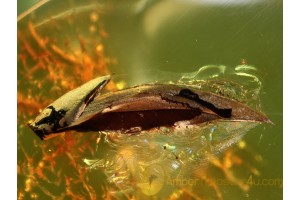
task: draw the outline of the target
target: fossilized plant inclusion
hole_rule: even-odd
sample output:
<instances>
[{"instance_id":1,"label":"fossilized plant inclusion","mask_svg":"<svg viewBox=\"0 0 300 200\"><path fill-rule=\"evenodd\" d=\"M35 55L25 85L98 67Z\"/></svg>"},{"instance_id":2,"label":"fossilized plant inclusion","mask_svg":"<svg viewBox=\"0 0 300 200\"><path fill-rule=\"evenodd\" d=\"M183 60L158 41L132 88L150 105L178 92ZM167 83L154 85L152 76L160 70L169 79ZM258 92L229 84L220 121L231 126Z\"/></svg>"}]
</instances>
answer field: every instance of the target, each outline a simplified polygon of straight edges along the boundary
<instances>
[{"instance_id":1,"label":"fossilized plant inclusion","mask_svg":"<svg viewBox=\"0 0 300 200\"><path fill-rule=\"evenodd\" d=\"M50 133L57 133L68 130L89 131L117 131L124 134L151 130L164 126L174 129L188 129L206 122L215 121L235 121L258 122L271 122L268 118L262 114L236 101L220 95L209 92L204 92L190 85L178 84L151 84L138 86L102 95L99 95L100 91L110 81L110 75L92 80L80 87L69 92L51 104L29 125L36 134L42 139L46 138Z\"/></svg>"}]
</instances>

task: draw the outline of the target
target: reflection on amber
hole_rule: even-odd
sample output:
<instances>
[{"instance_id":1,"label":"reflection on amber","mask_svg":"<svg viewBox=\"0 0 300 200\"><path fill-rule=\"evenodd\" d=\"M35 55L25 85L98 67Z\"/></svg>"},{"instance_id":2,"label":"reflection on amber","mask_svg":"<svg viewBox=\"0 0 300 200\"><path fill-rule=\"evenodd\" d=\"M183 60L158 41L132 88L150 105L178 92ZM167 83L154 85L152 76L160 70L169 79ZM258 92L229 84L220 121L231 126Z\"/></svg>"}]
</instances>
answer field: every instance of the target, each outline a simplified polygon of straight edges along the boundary
<instances>
[{"instance_id":1,"label":"reflection on amber","mask_svg":"<svg viewBox=\"0 0 300 200\"><path fill-rule=\"evenodd\" d=\"M100 40L93 41L93 48L87 48L87 44L91 43L90 39L78 33L77 41L80 45L76 48L70 48L69 38L64 38L64 42L58 42L59 39L50 35L40 33L30 21L25 28L18 30L18 158L17 172L18 176L18 199L43 199L47 197L53 199L98 199L102 198L111 199L135 199L143 197L143 193L139 192L140 188L136 179L131 177L128 183L132 189L131 191L124 191L119 187L117 178L108 182L104 174L100 171L89 171L82 161L86 157L92 157L102 151L98 144L100 139L96 133L81 133L69 132L48 141L43 142L30 131L26 125L28 121L56 98L68 91L97 76L110 74L108 66L114 63L114 59L108 57L105 53L105 47ZM241 151L247 152L247 147L245 143L240 143L239 148L233 148L226 151L223 156L219 157L211 154L210 161L206 166L199 165L192 178L196 178L206 185L210 193L203 192L201 185L175 185L170 193L162 195L169 199L223 199L222 190L218 181L218 177L214 175L215 171L222 173L225 179L232 183L243 192L247 192L249 187L240 176L235 175L235 168L241 168L248 173L260 174L253 164L244 162L242 157L237 154ZM102 41L109 36L103 27L96 27L95 22L99 22L101 18L98 13L91 12L90 17L91 24L87 28L91 34L100 34ZM110 90L121 89L125 87L125 82L116 83L110 82L106 89ZM118 153L126 158L131 156L131 152L125 151ZM155 182L155 176L149 176L153 178L144 177L145 182ZM116 169L116 177L122 177ZM248 152L250 156L254 156L253 152ZM131 170L139 166L130 166Z\"/></svg>"}]
</instances>

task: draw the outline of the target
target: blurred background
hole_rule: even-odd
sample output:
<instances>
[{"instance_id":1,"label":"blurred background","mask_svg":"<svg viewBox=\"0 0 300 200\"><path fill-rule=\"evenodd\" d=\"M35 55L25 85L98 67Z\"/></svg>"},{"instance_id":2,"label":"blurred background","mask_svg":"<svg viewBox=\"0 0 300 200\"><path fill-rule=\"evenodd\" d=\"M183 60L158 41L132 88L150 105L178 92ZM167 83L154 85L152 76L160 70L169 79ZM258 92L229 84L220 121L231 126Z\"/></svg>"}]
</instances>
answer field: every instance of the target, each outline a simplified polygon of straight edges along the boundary
<instances>
[{"instance_id":1,"label":"blurred background","mask_svg":"<svg viewBox=\"0 0 300 200\"><path fill-rule=\"evenodd\" d=\"M95 77L109 73L128 74L140 70L158 70L178 73L195 71L206 65L225 65L229 67L246 64L256 67L258 76L262 79L261 107L263 111L276 125L262 125L250 131L244 138L248 150L239 150L237 146L229 150L230 155L234 154L243 160L243 165L235 167L213 166L207 169L206 186L195 185L188 189L180 187L170 194L158 194L158 198L193 199L282 199L282 186L275 181L282 180L282 52L282 0L165 0L161 1L149 0L108 1L102 0L47 0L35 1L23 0L18 2L18 199L96 199L105 198L120 199L133 197L126 194L116 195L108 192L118 190L117 186L111 186L101 171L88 172L79 161L86 157L95 155L95 147L98 134L69 134L44 142L39 140L27 127L26 123L38 114L40 110L64 93ZM222 171L229 168L239 181L235 182L228 180L228 184L218 183L217 178L222 178ZM142 74L141 76L128 78L137 82L141 79L145 79L150 74ZM112 83L108 89L113 90L121 86ZM250 188L235 184L241 181L248 184ZM226 161L226 151L219 161ZM154 196L145 196L149 199ZM231 156L230 161L234 160Z\"/></svg>"}]
</instances>

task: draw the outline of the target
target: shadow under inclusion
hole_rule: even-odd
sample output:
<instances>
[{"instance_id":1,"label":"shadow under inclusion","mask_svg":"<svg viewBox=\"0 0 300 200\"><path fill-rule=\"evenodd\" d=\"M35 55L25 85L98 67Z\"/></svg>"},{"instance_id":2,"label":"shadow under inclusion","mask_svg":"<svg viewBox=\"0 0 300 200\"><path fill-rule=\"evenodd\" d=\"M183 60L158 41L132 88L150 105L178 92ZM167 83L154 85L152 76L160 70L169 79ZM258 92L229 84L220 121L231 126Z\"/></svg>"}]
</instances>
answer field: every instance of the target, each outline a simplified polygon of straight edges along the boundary
<instances>
[{"instance_id":1,"label":"shadow under inclusion","mask_svg":"<svg viewBox=\"0 0 300 200\"><path fill-rule=\"evenodd\" d=\"M111 146L102 158L90 159L83 159L84 163L92 170L98 169L102 169L107 176L109 181L122 188L128 188L128 184L133 177L137 179L142 176L146 169L157 166L161 167L165 176L176 177L180 175L190 177L195 169L208 164L210 159L215 157L241 139L246 133L249 130L257 125L257 123L249 122L214 122L204 126L198 126L194 128L174 130L166 127L162 127L156 131L148 132L141 132L140 134L132 136L127 136L120 133L112 132L102 133L106 136L99 145L107 143Z\"/></svg>"}]
</instances>

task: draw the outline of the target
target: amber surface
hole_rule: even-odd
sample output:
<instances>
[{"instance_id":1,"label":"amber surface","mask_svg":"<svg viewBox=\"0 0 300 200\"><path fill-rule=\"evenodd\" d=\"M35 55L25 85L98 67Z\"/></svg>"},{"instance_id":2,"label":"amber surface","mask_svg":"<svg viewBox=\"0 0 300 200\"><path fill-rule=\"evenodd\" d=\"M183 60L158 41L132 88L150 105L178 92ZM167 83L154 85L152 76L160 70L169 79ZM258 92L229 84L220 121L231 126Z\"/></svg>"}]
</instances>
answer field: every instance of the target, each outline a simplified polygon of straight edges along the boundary
<instances>
[{"instance_id":1,"label":"amber surface","mask_svg":"<svg viewBox=\"0 0 300 200\"><path fill-rule=\"evenodd\" d=\"M208 6L200 7L178 3L172 7L167 1L144 4L133 1L121 4L114 2L90 1L85 5L79 1L51 1L39 7L18 21L18 134L18 147L17 175L18 199L156 199L242 199L262 199L271 195L275 199L281 199L282 193L282 132L282 108L280 95L282 94L281 70L281 3L269 1L273 4L235 7L226 6L217 8ZM241 69L249 63L254 63L263 74L259 77L264 79L265 84L263 89L264 95L262 102L259 98L262 86L255 83L256 90L246 91L231 75L211 80L205 72L200 78L204 88L240 101L260 111L265 109L276 126L263 125L250 131L252 134L219 154L205 154L206 161L193 164L193 170L185 169L189 175L173 178L164 173L164 166L154 166L144 169L141 177L131 176L122 179L123 175L116 169L109 173L100 167L93 168L91 163L105 157L106 153L116 149L113 142L113 134L107 136L96 133L69 132L42 142L27 126L28 121L32 120L42 109L66 92L97 76L115 73L129 73L126 78L114 79L106 89L110 91L141 83L141 79L154 81L160 79L167 80L174 76L181 80L186 79L182 72L197 71L201 66L220 63L233 66L240 65ZM163 147L175 164L186 158L186 154L174 153L172 144ZM129 148L121 146L112 154L131 161L134 152ZM131 72L143 68L147 73L129 76ZM220 74L221 67L211 67L212 72L207 74ZM140 165L127 163L129 171ZM126 180L127 187L123 187L122 180ZM157 73L156 69L169 72ZM124 139L123 145L131 144ZM154 68L154 73L146 71Z\"/></svg>"}]
</instances>

